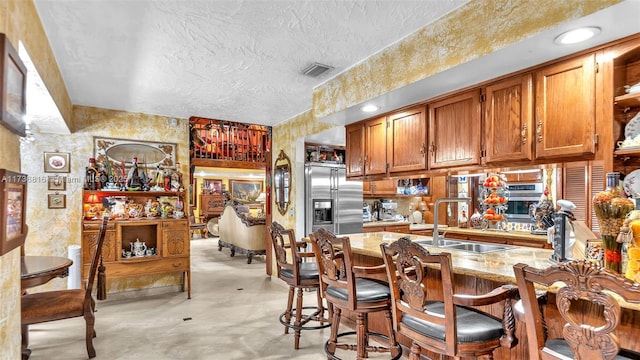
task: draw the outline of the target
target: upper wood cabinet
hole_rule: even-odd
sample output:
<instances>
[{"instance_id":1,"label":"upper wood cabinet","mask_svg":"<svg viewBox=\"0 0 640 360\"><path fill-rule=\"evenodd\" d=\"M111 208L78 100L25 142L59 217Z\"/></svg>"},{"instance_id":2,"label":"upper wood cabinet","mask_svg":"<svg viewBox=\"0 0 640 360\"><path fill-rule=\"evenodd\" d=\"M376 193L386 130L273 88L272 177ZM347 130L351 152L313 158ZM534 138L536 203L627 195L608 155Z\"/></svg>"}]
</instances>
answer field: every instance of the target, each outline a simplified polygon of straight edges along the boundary
<instances>
[{"instance_id":1,"label":"upper wood cabinet","mask_svg":"<svg viewBox=\"0 0 640 360\"><path fill-rule=\"evenodd\" d=\"M386 116L346 126L346 166L347 176L352 177L356 177L368 175L386 174L387 170L386 149L386 131L387 125Z\"/></svg>"},{"instance_id":2,"label":"upper wood cabinet","mask_svg":"<svg viewBox=\"0 0 640 360\"><path fill-rule=\"evenodd\" d=\"M481 117L480 90L474 90L447 98L436 102L429 106L429 165L430 169L466 165L475 165L480 163Z\"/></svg>"},{"instance_id":3,"label":"upper wood cabinet","mask_svg":"<svg viewBox=\"0 0 640 360\"><path fill-rule=\"evenodd\" d=\"M486 163L504 163L522 160L532 160L533 148L533 128L532 124L533 106L532 74L527 74L504 80L486 87L485 91L484 114L484 129L485 135L484 139L485 159Z\"/></svg>"},{"instance_id":4,"label":"upper wood cabinet","mask_svg":"<svg viewBox=\"0 0 640 360\"><path fill-rule=\"evenodd\" d=\"M346 176L350 177L357 176L363 176L364 174L363 160L364 152L364 127L362 123L354 123L356 124L349 125L345 127L346 133L346 153L345 158L346 172Z\"/></svg>"},{"instance_id":5,"label":"upper wood cabinet","mask_svg":"<svg viewBox=\"0 0 640 360\"><path fill-rule=\"evenodd\" d=\"M365 142L364 175L368 175L385 174L387 171L387 149L386 140L387 120L385 116L364 122Z\"/></svg>"},{"instance_id":6,"label":"upper wood cabinet","mask_svg":"<svg viewBox=\"0 0 640 360\"><path fill-rule=\"evenodd\" d=\"M420 170L426 169L427 162L425 153L426 149L426 107L420 106L408 110L393 114L388 117L388 123L386 144L387 148L387 158L390 173L397 172Z\"/></svg>"},{"instance_id":7,"label":"upper wood cabinet","mask_svg":"<svg viewBox=\"0 0 640 360\"><path fill-rule=\"evenodd\" d=\"M397 195L397 181L394 179L383 179L385 180L369 181L363 181L363 195L367 196L368 195L378 196L379 195Z\"/></svg>"},{"instance_id":8,"label":"upper wood cabinet","mask_svg":"<svg viewBox=\"0 0 640 360\"><path fill-rule=\"evenodd\" d=\"M535 107L535 155L536 159L542 159L589 155L595 154L596 114L595 88L596 82L595 53L586 55L552 65L544 68L536 72Z\"/></svg>"}]
</instances>

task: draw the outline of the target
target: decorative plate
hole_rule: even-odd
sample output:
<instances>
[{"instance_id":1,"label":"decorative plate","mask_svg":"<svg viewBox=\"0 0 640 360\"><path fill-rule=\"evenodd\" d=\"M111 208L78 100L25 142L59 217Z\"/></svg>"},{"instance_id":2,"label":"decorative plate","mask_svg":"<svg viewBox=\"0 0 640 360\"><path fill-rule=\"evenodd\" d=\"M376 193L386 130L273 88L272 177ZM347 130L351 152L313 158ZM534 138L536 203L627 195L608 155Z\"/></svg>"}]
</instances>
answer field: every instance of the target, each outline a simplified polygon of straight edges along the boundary
<instances>
[{"instance_id":1,"label":"decorative plate","mask_svg":"<svg viewBox=\"0 0 640 360\"><path fill-rule=\"evenodd\" d=\"M66 162L64 158L56 155L57 156L51 156L49 159L49 165L54 169L58 170L64 168L66 164Z\"/></svg>"},{"instance_id":2,"label":"decorative plate","mask_svg":"<svg viewBox=\"0 0 640 360\"><path fill-rule=\"evenodd\" d=\"M629 122L625 127L625 138L628 139L633 139L637 136L640 135L640 112L638 112Z\"/></svg>"},{"instance_id":3,"label":"decorative plate","mask_svg":"<svg viewBox=\"0 0 640 360\"><path fill-rule=\"evenodd\" d=\"M623 183L623 187L626 194L631 197L635 197L636 194L640 193L640 169L633 171L625 176Z\"/></svg>"}]
</instances>

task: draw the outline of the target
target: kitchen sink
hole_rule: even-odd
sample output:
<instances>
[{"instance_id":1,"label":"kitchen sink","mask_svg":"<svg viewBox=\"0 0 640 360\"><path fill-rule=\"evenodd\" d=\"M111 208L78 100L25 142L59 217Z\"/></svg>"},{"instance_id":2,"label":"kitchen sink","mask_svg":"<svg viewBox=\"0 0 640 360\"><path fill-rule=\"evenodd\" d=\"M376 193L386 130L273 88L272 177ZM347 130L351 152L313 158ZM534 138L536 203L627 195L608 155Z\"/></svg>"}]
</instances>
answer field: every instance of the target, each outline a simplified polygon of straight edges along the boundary
<instances>
[{"instance_id":1,"label":"kitchen sink","mask_svg":"<svg viewBox=\"0 0 640 360\"><path fill-rule=\"evenodd\" d=\"M510 247L506 245L490 244L476 242L445 239L440 239L435 247L446 249L451 249L475 253L486 253L505 250L509 249ZM420 240L415 242L423 246L434 246L432 240Z\"/></svg>"},{"instance_id":2,"label":"kitchen sink","mask_svg":"<svg viewBox=\"0 0 640 360\"><path fill-rule=\"evenodd\" d=\"M442 246L445 248L476 253L486 253L500 251L504 250L509 249L509 246L501 245L485 244L466 242L464 243L455 244L447 246Z\"/></svg>"},{"instance_id":3,"label":"kitchen sink","mask_svg":"<svg viewBox=\"0 0 640 360\"><path fill-rule=\"evenodd\" d=\"M417 244L431 246L441 247L445 247L453 245L458 245L463 243L461 241L445 239L441 239L437 242L437 246L433 244L433 240L421 240L415 241Z\"/></svg>"}]
</instances>

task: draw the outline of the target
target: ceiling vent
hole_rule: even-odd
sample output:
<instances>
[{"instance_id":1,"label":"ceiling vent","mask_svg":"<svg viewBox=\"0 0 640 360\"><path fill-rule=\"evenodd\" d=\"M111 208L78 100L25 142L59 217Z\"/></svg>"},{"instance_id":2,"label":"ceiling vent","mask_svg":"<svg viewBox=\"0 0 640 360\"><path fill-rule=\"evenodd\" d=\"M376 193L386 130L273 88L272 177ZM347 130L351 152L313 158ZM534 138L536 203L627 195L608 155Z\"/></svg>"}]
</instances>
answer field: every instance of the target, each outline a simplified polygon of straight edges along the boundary
<instances>
[{"instance_id":1,"label":"ceiling vent","mask_svg":"<svg viewBox=\"0 0 640 360\"><path fill-rule=\"evenodd\" d=\"M302 70L302 74L311 77L317 77L334 68L332 66L326 65L319 63L315 62Z\"/></svg>"}]
</instances>

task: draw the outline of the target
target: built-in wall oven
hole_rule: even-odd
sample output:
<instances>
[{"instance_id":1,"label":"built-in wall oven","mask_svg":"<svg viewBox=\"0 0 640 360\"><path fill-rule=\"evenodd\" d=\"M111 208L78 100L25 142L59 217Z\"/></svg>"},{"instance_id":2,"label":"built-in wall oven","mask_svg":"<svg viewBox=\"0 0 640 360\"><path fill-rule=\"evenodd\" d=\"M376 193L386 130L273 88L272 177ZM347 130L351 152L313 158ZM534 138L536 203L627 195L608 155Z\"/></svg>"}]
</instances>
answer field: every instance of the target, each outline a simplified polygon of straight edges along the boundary
<instances>
[{"instance_id":1,"label":"built-in wall oven","mask_svg":"<svg viewBox=\"0 0 640 360\"><path fill-rule=\"evenodd\" d=\"M506 213L508 221L525 223L527 222L531 222L530 211L530 206L539 202L544 190L544 184L541 182L535 182L531 183L512 183L508 185L509 191L509 196Z\"/></svg>"}]
</instances>

